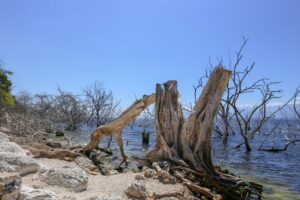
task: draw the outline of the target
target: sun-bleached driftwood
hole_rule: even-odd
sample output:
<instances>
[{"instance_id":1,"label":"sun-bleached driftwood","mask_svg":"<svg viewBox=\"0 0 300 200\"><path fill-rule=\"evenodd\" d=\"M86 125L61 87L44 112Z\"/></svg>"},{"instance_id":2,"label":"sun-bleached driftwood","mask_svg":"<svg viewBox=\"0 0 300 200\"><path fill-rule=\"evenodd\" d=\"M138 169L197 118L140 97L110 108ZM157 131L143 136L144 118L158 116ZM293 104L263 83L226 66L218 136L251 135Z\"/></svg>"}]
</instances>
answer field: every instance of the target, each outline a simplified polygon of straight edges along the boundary
<instances>
[{"instance_id":1,"label":"sun-bleached driftwood","mask_svg":"<svg viewBox=\"0 0 300 200\"><path fill-rule=\"evenodd\" d=\"M58 149L51 151L47 150L43 150L31 147L29 148L27 148L33 155L36 158L48 158L59 159L69 161L73 161L79 156L82 154L71 151L62 149Z\"/></svg>"},{"instance_id":2,"label":"sun-bleached driftwood","mask_svg":"<svg viewBox=\"0 0 300 200\"><path fill-rule=\"evenodd\" d=\"M145 95L140 99L136 101L121 114L118 118L114 120L110 123L102 126L100 126L91 134L90 143L86 145L83 149L83 153L88 153L95 149L98 145L100 141L103 136L113 136L118 144L123 160L124 161L121 161L126 163L127 157L125 154L123 147L122 136L122 130L124 126L133 120L143 111L150 105L154 103L155 101L155 94L150 94L152 95Z\"/></svg>"}]
</instances>

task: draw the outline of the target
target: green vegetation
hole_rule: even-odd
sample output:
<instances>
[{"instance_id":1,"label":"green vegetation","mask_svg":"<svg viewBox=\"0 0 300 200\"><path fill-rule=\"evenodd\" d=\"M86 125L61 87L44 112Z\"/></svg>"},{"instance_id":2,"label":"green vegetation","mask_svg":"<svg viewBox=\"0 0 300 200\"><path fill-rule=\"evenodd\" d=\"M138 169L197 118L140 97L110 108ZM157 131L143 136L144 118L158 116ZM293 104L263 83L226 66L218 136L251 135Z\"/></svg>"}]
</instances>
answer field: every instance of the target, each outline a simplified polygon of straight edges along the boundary
<instances>
[{"instance_id":1,"label":"green vegetation","mask_svg":"<svg viewBox=\"0 0 300 200\"><path fill-rule=\"evenodd\" d=\"M12 74L12 72L6 70L1 67L0 68L0 107L9 106L13 106L15 101L14 98L11 93L12 82L9 80L8 76Z\"/></svg>"}]
</instances>

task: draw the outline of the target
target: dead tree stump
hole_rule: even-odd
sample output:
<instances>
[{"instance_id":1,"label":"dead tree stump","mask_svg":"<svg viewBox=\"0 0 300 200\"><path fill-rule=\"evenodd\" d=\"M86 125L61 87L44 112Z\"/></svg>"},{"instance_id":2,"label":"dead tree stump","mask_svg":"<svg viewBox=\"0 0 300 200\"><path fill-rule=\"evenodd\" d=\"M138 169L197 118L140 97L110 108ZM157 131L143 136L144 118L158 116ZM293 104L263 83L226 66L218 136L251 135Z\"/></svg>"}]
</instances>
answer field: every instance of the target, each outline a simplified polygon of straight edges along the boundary
<instances>
[{"instance_id":1,"label":"dead tree stump","mask_svg":"<svg viewBox=\"0 0 300 200\"><path fill-rule=\"evenodd\" d=\"M156 132L157 136L155 149L151 151L147 154L147 158L153 161L162 160L167 160L172 162L181 167L173 170L173 175L186 184L192 191L197 192L211 199L220 199L220 195L214 193L220 193L226 199L231 199L236 200L241 199L248 195L247 200L253 194L252 190L248 192L243 191L243 183L237 178L223 173L217 170L212 163L211 152L211 133L213 121L220 105L221 98L232 73L221 67L216 67L203 90L201 95L198 99L190 116L185 120L182 112L182 108L179 99L179 94L177 90L177 81L169 81L163 84L163 88L159 83L156 87L155 114ZM203 186L211 189L214 191L207 190L198 186ZM188 174L194 174L189 177ZM194 181L198 184L193 184Z\"/></svg>"}]
</instances>

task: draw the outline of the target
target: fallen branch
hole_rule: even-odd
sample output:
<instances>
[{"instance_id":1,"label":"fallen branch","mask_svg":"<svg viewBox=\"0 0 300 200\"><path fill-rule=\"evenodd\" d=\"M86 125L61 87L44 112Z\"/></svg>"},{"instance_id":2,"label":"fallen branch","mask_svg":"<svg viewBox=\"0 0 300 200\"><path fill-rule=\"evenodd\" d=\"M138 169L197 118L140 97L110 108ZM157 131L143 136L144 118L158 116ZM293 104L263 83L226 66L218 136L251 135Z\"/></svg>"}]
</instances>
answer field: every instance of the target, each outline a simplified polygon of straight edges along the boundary
<instances>
[{"instance_id":1,"label":"fallen branch","mask_svg":"<svg viewBox=\"0 0 300 200\"><path fill-rule=\"evenodd\" d=\"M79 156L81 156L81 154L71 151L62 149L50 151L37 149L32 147L28 147L30 148L27 148L33 155L36 158L46 158L57 159L69 161L73 161Z\"/></svg>"},{"instance_id":2,"label":"fallen branch","mask_svg":"<svg viewBox=\"0 0 300 200\"><path fill-rule=\"evenodd\" d=\"M159 163L154 162L153 165L153 166L156 170L157 172L156 176L161 180L165 180L163 182L175 184L176 182L176 178L171 175L168 173L162 170L158 164Z\"/></svg>"},{"instance_id":3,"label":"fallen branch","mask_svg":"<svg viewBox=\"0 0 300 200\"><path fill-rule=\"evenodd\" d=\"M183 196L183 193L181 192L169 192L167 193L160 193L162 194L153 193L148 197L152 200L154 200L159 199L167 197L174 197Z\"/></svg>"},{"instance_id":4,"label":"fallen branch","mask_svg":"<svg viewBox=\"0 0 300 200\"><path fill-rule=\"evenodd\" d=\"M208 198L215 200L220 200L222 199L221 195L215 194L209 189L195 184L188 180L183 177L183 175L176 171L175 172L175 177L179 180L191 190L191 191L199 193L203 195Z\"/></svg>"},{"instance_id":5,"label":"fallen branch","mask_svg":"<svg viewBox=\"0 0 300 200\"><path fill-rule=\"evenodd\" d=\"M277 148L273 147L269 148L264 148L260 147L259 150L262 151L275 152L279 152L286 151L289 145L291 144L295 144L296 142L300 142L300 139L294 139L296 140L292 140L286 143L286 145L282 148Z\"/></svg>"}]
</instances>

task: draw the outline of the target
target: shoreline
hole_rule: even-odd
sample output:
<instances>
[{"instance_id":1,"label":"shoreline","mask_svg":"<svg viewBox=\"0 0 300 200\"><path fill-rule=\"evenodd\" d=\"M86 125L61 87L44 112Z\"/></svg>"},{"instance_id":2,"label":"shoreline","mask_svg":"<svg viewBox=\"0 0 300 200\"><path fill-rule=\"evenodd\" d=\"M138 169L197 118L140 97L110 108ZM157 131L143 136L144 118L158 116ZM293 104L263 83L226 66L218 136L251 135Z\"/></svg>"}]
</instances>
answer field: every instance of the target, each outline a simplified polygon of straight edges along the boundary
<instances>
[{"instance_id":1,"label":"shoreline","mask_svg":"<svg viewBox=\"0 0 300 200\"><path fill-rule=\"evenodd\" d=\"M164 184L156 179L150 178L145 178L143 172L139 172L135 173L129 170L124 173L118 173L114 171L108 176L104 176L100 174L94 175L87 173L74 163L56 159L40 158L33 158L29 152L15 143L10 141L9 137L5 134L0 132L0 136L1 140L0 145L0 156L4 154L14 154L19 156L18 159L27 159L31 161L23 163L18 166L10 167L6 168L0 165L0 172L1 176L8 176L17 175L21 182L21 186L16 186L15 190L19 192L19 197L13 197L14 193L12 192L11 199L30 200L106 200L123 200L132 199L126 194L126 190L134 183L142 183L148 193L155 193L157 194L169 192L182 192L186 189L184 186L178 183L174 184ZM29 172L21 175L20 171L26 168L30 168ZM55 179L50 176L63 179L57 182ZM181 199L173 197L174 200ZM171 198L160 198L165 200ZM13 149L13 153L9 152ZM72 172L73 169L75 173Z\"/></svg>"}]
</instances>

